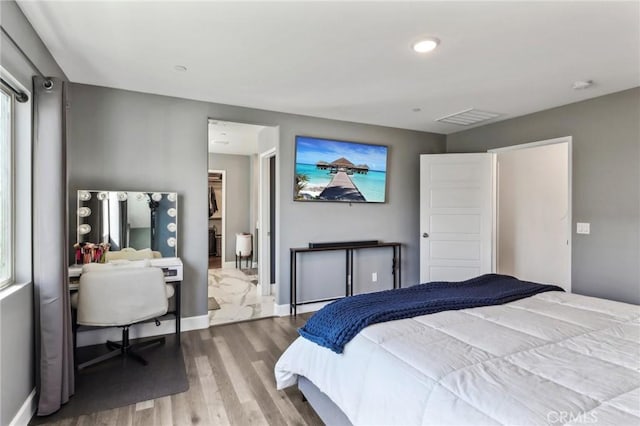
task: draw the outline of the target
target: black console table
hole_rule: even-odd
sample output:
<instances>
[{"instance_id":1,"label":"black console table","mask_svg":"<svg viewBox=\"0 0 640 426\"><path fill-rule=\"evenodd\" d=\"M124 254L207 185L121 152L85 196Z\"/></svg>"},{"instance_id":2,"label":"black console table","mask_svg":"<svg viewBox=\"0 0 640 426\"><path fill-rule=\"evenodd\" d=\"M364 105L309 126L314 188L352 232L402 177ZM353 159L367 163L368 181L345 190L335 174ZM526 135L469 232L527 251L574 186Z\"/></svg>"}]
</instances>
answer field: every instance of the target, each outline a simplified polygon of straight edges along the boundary
<instances>
[{"instance_id":1,"label":"black console table","mask_svg":"<svg viewBox=\"0 0 640 426\"><path fill-rule=\"evenodd\" d=\"M401 243L393 242L384 243L381 242L372 244L358 244L352 245L338 244L334 246L328 246L309 248L310 247L290 248L290 315L297 315L297 306L309 303L314 303L335 300L341 297L303 302L298 302L297 297L297 262L298 254L312 252L335 251L341 250L345 251L346 266L345 287L345 296L353 295L353 251L360 249L385 248L391 248L393 252L392 264L393 288L401 288Z\"/></svg>"}]
</instances>

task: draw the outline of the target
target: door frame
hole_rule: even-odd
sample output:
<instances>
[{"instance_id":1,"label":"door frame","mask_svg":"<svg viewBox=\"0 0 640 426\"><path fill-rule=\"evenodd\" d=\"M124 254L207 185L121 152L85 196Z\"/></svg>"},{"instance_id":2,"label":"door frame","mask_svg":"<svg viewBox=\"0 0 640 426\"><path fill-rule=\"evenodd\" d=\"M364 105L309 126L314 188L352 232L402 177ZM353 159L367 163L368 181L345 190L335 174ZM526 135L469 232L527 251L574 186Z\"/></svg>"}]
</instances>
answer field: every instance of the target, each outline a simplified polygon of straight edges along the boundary
<instances>
[{"instance_id":1,"label":"door frame","mask_svg":"<svg viewBox=\"0 0 640 426\"><path fill-rule=\"evenodd\" d=\"M271 294L270 271L270 231L269 227L270 219L270 178L269 174L270 168L270 159L276 155L277 151L276 146L259 154L259 201L258 238L259 242L258 247L258 266L259 270L258 277L258 295L267 296ZM277 232L276 235L276 279L277 273L278 257L277 253L278 249ZM278 220L277 207L278 203L276 198L276 222ZM276 165L276 181L278 172ZM278 229L278 224L276 223L276 229Z\"/></svg>"},{"instance_id":2,"label":"door frame","mask_svg":"<svg viewBox=\"0 0 640 426\"><path fill-rule=\"evenodd\" d=\"M572 203L572 136L567 136L551 139L538 141L488 150L487 152L494 154L494 162L497 162L497 155L509 151L539 147L549 145L567 143L568 152L567 154L568 196L567 244L569 252L568 275L568 285L567 292L571 292L572 286L572 236L573 226ZM494 218L495 222L494 231L494 255L497 262L498 245L497 235L498 217L498 206L497 193L499 181L497 166L494 170ZM497 263L496 263L493 271L497 271Z\"/></svg>"},{"instance_id":3,"label":"door frame","mask_svg":"<svg viewBox=\"0 0 640 426\"><path fill-rule=\"evenodd\" d=\"M221 268L225 268L225 262L226 256L225 256L226 222L226 170L212 169L208 169L207 180L208 184L208 179L209 173L220 173L222 176L222 199L221 203L222 207L221 220L221 236L222 234L221 243Z\"/></svg>"}]
</instances>

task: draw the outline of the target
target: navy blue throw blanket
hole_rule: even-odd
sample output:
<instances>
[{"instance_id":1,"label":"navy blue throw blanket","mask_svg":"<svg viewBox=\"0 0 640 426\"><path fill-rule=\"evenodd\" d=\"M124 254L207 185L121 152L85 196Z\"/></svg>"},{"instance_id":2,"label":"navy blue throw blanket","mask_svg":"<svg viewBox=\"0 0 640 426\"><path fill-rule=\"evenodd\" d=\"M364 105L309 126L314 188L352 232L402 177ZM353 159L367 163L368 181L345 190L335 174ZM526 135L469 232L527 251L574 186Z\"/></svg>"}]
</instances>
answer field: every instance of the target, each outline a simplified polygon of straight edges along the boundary
<instances>
[{"instance_id":1,"label":"navy blue throw blanket","mask_svg":"<svg viewBox=\"0 0 640 426\"><path fill-rule=\"evenodd\" d=\"M337 300L326 306L312 316L298 332L302 336L337 353L342 353L345 345L363 329L368 326L377 323L407 318L449 310L455 310L503 304L548 291L565 291L559 287L523 281L513 277L495 274L488 274L462 282L434 282L405 288L358 295Z\"/></svg>"}]
</instances>

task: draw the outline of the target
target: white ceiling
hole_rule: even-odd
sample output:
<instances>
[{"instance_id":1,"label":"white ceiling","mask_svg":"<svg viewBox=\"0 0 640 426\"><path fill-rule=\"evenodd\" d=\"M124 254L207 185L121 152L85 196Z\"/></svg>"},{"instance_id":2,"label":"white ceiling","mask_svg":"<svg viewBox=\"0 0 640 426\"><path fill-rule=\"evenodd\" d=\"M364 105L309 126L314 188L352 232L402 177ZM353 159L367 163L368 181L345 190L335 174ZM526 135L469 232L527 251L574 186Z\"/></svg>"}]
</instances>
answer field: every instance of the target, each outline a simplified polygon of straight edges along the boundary
<instances>
[{"instance_id":1,"label":"white ceiling","mask_svg":"<svg viewBox=\"0 0 640 426\"><path fill-rule=\"evenodd\" d=\"M68 77L75 82L335 119L443 133L456 132L466 127L434 122L437 118L471 108L501 113L503 119L640 86L640 2L396 2L141 2L119 1L95 2L19 1L19 5ZM439 37L441 45L429 55L417 55L409 46L423 34ZM573 81L589 79L596 83L589 90L572 90ZM187 66L187 72L176 72L175 65Z\"/></svg>"},{"instance_id":2,"label":"white ceiling","mask_svg":"<svg viewBox=\"0 0 640 426\"><path fill-rule=\"evenodd\" d=\"M221 154L250 155L258 153L258 135L266 126L256 125L232 122L210 119L208 125L208 138L209 142L208 147L209 152Z\"/></svg>"}]
</instances>

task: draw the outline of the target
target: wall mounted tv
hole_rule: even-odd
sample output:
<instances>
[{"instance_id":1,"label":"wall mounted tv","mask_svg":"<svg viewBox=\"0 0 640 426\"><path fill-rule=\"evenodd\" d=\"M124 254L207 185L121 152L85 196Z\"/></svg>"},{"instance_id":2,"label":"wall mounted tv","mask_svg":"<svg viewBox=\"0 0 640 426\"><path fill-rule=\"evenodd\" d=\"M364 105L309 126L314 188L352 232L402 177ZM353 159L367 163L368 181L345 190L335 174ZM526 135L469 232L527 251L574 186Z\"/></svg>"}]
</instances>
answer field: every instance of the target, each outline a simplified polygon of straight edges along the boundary
<instances>
[{"instance_id":1,"label":"wall mounted tv","mask_svg":"<svg viewBox=\"0 0 640 426\"><path fill-rule=\"evenodd\" d=\"M294 200L299 201L369 202L376 203L382 203L386 202L387 146L369 144L310 137L304 136L296 136L294 195Z\"/></svg>"}]
</instances>

